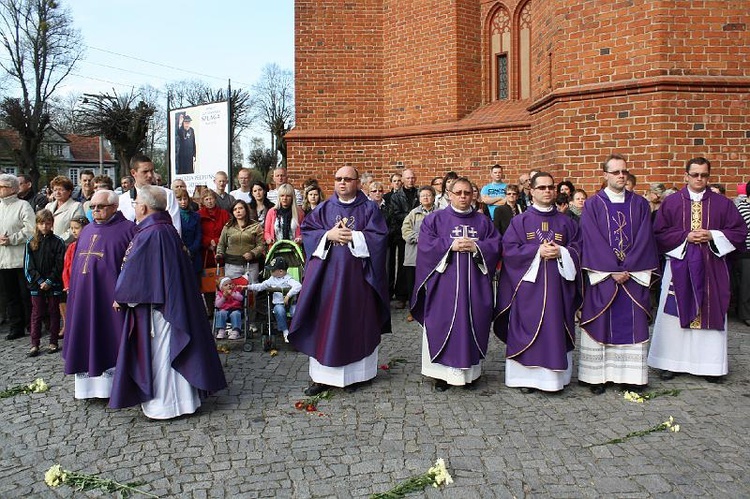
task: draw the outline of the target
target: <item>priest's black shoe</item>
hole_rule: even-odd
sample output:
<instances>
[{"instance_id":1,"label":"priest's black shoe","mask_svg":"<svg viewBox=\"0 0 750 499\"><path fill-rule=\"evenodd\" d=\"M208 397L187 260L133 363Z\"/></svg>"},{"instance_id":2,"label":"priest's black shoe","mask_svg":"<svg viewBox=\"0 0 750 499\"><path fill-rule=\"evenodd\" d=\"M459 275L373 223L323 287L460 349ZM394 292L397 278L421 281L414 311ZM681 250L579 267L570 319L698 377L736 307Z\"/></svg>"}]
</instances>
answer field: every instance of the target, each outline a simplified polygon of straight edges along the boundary
<instances>
[{"instance_id":1,"label":"priest's black shoe","mask_svg":"<svg viewBox=\"0 0 750 499\"><path fill-rule=\"evenodd\" d=\"M723 384L725 381L725 376L705 376L704 379L710 383L717 384Z\"/></svg>"},{"instance_id":2,"label":"priest's black shoe","mask_svg":"<svg viewBox=\"0 0 750 499\"><path fill-rule=\"evenodd\" d=\"M520 389L521 393L525 394L529 394L533 393L537 391L535 388L525 387L521 387Z\"/></svg>"},{"instance_id":3,"label":"priest's black shoe","mask_svg":"<svg viewBox=\"0 0 750 499\"><path fill-rule=\"evenodd\" d=\"M318 383L313 383L305 389L303 393L308 396L313 396L318 395L332 388L328 385Z\"/></svg>"},{"instance_id":4,"label":"priest's black shoe","mask_svg":"<svg viewBox=\"0 0 750 499\"><path fill-rule=\"evenodd\" d=\"M659 376L661 380L665 380L665 381L673 379L675 377L675 373L671 371L666 370L662 370Z\"/></svg>"},{"instance_id":5,"label":"priest's black shoe","mask_svg":"<svg viewBox=\"0 0 750 499\"><path fill-rule=\"evenodd\" d=\"M600 395L606 392L606 386L603 384L592 384L589 388L591 392L595 395Z\"/></svg>"},{"instance_id":6,"label":"priest's black shoe","mask_svg":"<svg viewBox=\"0 0 750 499\"><path fill-rule=\"evenodd\" d=\"M443 392L449 389L450 387L446 381L442 380L435 380L434 386L435 390L439 392Z\"/></svg>"}]
</instances>

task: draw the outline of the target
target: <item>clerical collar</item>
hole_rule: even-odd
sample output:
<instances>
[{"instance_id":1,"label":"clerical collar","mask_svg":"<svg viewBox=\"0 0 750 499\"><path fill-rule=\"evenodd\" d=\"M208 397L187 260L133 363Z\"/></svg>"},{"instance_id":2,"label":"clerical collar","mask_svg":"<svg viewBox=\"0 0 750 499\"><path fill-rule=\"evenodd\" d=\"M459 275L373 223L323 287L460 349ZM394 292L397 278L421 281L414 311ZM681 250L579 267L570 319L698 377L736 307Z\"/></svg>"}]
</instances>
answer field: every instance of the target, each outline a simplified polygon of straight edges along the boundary
<instances>
[{"instance_id":1,"label":"clerical collar","mask_svg":"<svg viewBox=\"0 0 750 499\"><path fill-rule=\"evenodd\" d=\"M603 190L611 202L616 203L620 203L624 202L625 196L625 191L624 189L619 193L613 190L607 187Z\"/></svg>"},{"instance_id":2,"label":"clerical collar","mask_svg":"<svg viewBox=\"0 0 750 499\"><path fill-rule=\"evenodd\" d=\"M338 199L342 204L346 204L348 205L353 203L357 198L356 196L349 200L343 200L343 199L339 197Z\"/></svg>"},{"instance_id":3,"label":"clerical collar","mask_svg":"<svg viewBox=\"0 0 750 499\"><path fill-rule=\"evenodd\" d=\"M553 211L554 208L555 210L555 205L550 205L547 207L542 207L538 205L534 204L530 206L538 211L546 213Z\"/></svg>"},{"instance_id":4,"label":"clerical collar","mask_svg":"<svg viewBox=\"0 0 750 499\"><path fill-rule=\"evenodd\" d=\"M693 191L688 188L687 190L689 194L691 201L701 201L706 191L705 189L702 191L698 193L693 192Z\"/></svg>"},{"instance_id":5,"label":"clerical collar","mask_svg":"<svg viewBox=\"0 0 750 499\"><path fill-rule=\"evenodd\" d=\"M465 210L460 210L456 208L452 205L449 206L457 213L462 214L467 214L473 211L473 209L471 206L469 209Z\"/></svg>"}]
</instances>

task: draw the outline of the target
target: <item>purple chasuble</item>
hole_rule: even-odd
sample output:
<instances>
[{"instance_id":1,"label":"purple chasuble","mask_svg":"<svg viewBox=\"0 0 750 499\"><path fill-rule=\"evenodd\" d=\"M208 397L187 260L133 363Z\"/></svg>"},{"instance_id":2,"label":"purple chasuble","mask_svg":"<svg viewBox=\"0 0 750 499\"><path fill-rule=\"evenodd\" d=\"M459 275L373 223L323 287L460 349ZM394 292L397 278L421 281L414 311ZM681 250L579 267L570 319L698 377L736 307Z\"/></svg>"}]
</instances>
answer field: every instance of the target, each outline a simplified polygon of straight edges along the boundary
<instances>
[{"instance_id":1,"label":"purple chasuble","mask_svg":"<svg viewBox=\"0 0 750 499\"><path fill-rule=\"evenodd\" d=\"M301 226L302 237L308 261L288 339L295 348L328 367L341 367L361 360L372 354L380 342L380 336L390 323L387 273L386 269L387 225L377 205L369 200L361 191L351 204L342 203L335 194L305 217ZM343 220L351 230L362 231L370 255L367 259L354 257L347 246L326 242L328 253L325 259L312 256L325 233Z\"/></svg>"},{"instance_id":2,"label":"purple chasuble","mask_svg":"<svg viewBox=\"0 0 750 499\"><path fill-rule=\"evenodd\" d=\"M543 212L533 208L513 218L509 227L503 236L503 261L498 290L498 316L495 322L495 333L506 345L506 356L528 367L538 366L553 370L565 370L568 366L566 353L574 348L575 323L574 316L580 304L582 292L580 270L581 239L578 223L568 216L557 211ZM535 282L530 282L522 280L532 264L542 241L553 241L567 249L576 267L576 281L569 281L560 276L557 260L541 260Z\"/></svg>"},{"instance_id":3,"label":"purple chasuble","mask_svg":"<svg viewBox=\"0 0 750 499\"><path fill-rule=\"evenodd\" d=\"M83 228L78 241L71 269L71 277L65 318L66 332L63 348L64 370L65 374L87 373L92 377L100 376L103 372L115 366L122 332L124 313L113 309L115 283L119 275L124 254L135 233L135 223L126 219L119 210L105 223L91 223Z\"/></svg>"},{"instance_id":4,"label":"purple chasuble","mask_svg":"<svg viewBox=\"0 0 750 499\"><path fill-rule=\"evenodd\" d=\"M652 228L650 207L646 199L626 191L624 203L612 203L602 189L588 200L580 221L583 241L582 269L607 273L620 272L657 271L659 267L658 254ZM588 276L584 275L584 299L580 326L597 342L610 345L624 345L642 343L649 339L648 323L651 317L650 288L637 283L632 277L620 285L610 276L591 286Z\"/></svg>"},{"instance_id":5,"label":"purple chasuble","mask_svg":"<svg viewBox=\"0 0 750 499\"><path fill-rule=\"evenodd\" d=\"M126 407L154 399L151 346L151 305L160 311L171 327L170 352L171 366L183 376L192 386L205 393L217 392L227 386L190 259L168 212L157 212L144 219L136 228L136 234L127 250L115 289L114 299L127 309L109 406L113 408ZM127 308L128 303L138 305Z\"/></svg>"},{"instance_id":6,"label":"purple chasuble","mask_svg":"<svg viewBox=\"0 0 750 499\"><path fill-rule=\"evenodd\" d=\"M492 279L501 251L501 236L487 216L477 212L459 213L449 206L427 216L422 223L418 239L415 284L411 310L413 317L425 328L431 361L446 366L465 369L477 364L486 356L494 308L494 297ZM465 252L454 252L450 249L454 238L467 237L475 240L478 250L476 256ZM441 265L447 256L447 265Z\"/></svg>"},{"instance_id":7,"label":"purple chasuble","mask_svg":"<svg viewBox=\"0 0 750 499\"><path fill-rule=\"evenodd\" d=\"M700 329L723 330L730 299L730 282L728 265L725 257L718 257L710 248L711 243L688 243L685 256L682 260L673 258L669 260L672 273L671 291L665 307L665 312L679 317L681 328L690 328L692 321L700 316ZM691 230L691 200L687 187L665 198L657 213L654 230L659 251L665 253L673 250L682 244ZM721 231L731 244L740 250L744 248L747 228L737 207L726 197L706 189L700 202L702 213L700 228Z\"/></svg>"}]
</instances>

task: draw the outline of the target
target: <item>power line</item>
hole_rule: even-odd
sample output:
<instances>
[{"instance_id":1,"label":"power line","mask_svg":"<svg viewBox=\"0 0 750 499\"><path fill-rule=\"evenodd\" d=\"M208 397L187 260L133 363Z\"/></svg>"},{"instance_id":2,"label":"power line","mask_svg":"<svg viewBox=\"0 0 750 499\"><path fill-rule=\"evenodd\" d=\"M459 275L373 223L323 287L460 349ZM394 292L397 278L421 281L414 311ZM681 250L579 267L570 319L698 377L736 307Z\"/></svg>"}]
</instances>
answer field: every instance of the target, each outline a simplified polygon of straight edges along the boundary
<instances>
[{"instance_id":1,"label":"power line","mask_svg":"<svg viewBox=\"0 0 750 499\"><path fill-rule=\"evenodd\" d=\"M113 51L92 46L89 46L88 48L105 53L122 57L156 66L160 68L165 68L207 78L215 79L221 81L225 81L229 78L223 78L184 69L168 65L163 63L159 63ZM237 84L245 86L250 86L249 84L237 81Z\"/></svg>"}]
</instances>

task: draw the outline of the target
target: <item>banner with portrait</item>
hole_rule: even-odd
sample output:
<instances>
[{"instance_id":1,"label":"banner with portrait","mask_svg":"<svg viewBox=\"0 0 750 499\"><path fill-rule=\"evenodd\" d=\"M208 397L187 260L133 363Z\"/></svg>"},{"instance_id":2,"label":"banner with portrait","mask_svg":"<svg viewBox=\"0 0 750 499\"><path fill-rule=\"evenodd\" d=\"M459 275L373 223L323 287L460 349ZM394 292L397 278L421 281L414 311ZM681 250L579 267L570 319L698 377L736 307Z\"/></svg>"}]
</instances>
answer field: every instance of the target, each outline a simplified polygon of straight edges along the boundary
<instances>
[{"instance_id":1,"label":"banner with portrait","mask_svg":"<svg viewBox=\"0 0 750 499\"><path fill-rule=\"evenodd\" d=\"M170 180L178 178L184 180L190 193L194 192L196 186L203 185L213 188L213 181L217 171L230 172L230 124L229 101L223 101L180 109L170 110L169 117L170 156Z\"/></svg>"}]
</instances>

